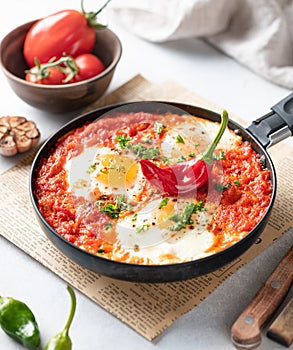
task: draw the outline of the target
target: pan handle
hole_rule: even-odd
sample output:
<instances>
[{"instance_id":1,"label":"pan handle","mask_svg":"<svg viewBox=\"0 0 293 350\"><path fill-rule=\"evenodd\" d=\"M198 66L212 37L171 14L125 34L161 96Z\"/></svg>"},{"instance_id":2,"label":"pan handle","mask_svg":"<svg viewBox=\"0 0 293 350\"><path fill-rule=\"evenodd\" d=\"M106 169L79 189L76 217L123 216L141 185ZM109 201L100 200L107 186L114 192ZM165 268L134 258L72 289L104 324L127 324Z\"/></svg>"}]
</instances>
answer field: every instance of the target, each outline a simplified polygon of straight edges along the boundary
<instances>
[{"instance_id":1,"label":"pan handle","mask_svg":"<svg viewBox=\"0 0 293 350\"><path fill-rule=\"evenodd\" d=\"M271 108L271 112L260 118L252 122L252 123L247 129L262 145L263 147L267 148L279 142L288 137L293 135L293 93L292 93L283 99Z\"/></svg>"}]
</instances>

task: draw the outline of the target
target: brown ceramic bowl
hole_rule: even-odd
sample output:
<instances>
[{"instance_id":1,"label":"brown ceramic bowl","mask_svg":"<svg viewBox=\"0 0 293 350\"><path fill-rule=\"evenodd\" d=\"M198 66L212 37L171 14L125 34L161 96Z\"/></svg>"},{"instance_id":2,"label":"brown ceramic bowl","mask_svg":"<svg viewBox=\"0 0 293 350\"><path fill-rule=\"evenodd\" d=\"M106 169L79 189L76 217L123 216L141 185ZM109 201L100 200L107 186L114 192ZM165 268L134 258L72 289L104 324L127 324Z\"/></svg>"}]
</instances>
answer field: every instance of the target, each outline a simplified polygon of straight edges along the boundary
<instances>
[{"instance_id":1,"label":"brown ceramic bowl","mask_svg":"<svg viewBox=\"0 0 293 350\"><path fill-rule=\"evenodd\" d=\"M13 91L23 100L27 103L40 109L52 112L68 112L80 109L95 101L103 95L107 89L112 79L116 67L120 59L122 51L121 43L117 35L109 29L96 30L96 44L92 53L96 54L103 62L106 68L102 73L90 79L80 82L63 85L41 85L28 82L24 79L25 75L24 71L28 68L23 56L23 45L26 34L35 21L33 21L22 25L13 30L4 37L1 43L0 50L0 62L4 73Z\"/></svg>"}]
</instances>

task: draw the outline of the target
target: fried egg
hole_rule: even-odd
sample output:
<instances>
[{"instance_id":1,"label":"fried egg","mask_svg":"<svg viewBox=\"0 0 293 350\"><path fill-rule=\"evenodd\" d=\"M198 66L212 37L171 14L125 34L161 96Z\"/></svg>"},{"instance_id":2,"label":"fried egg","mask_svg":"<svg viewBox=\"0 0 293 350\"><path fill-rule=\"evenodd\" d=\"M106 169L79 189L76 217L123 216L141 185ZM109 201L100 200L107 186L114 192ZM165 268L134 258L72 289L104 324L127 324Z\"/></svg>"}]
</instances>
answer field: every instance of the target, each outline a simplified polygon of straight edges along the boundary
<instances>
[{"instance_id":1,"label":"fried egg","mask_svg":"<svg viewBox=\"0 0 293 350\"><path fill-rule=\"evenodd\" d=\"M193 223L186 224L185 227L177 231L173 229L174 223L171 218L173 214L178 214L182 213L187 204L195 203L193 198L170 199L166 206L160 207L162 199L156 200L148 204L134 215L119 220L116 227L117 237L117 241L116 245L120 247L121 255L128 251L132 257L141 258L155 264L173 263L194 260L205 256L207 250L214 244L214 235L208 231L208 226L212 218L216 205L208 204L202 211L198 211L190 217Z\"/></svg>"},{"instance_id":2,"label":"fried egg","mask_svg":"<svg viewBox=\"0 0 293 350\"><path fill-rule=\"evenodd\" d=\"M78 196L82 196L88 199L91 197L98 199L105 195L112 195L117 196L123 194L128 202L138 202L138 197L144 186L146 180L144 178L140 167L134 156L130 153L120 155L119 150L111 149L108 147L95 148L97 147L88 147L81 154L67 161L66 169L68 174L69 190L73 192Z\"/></svg>"}]
</instances>

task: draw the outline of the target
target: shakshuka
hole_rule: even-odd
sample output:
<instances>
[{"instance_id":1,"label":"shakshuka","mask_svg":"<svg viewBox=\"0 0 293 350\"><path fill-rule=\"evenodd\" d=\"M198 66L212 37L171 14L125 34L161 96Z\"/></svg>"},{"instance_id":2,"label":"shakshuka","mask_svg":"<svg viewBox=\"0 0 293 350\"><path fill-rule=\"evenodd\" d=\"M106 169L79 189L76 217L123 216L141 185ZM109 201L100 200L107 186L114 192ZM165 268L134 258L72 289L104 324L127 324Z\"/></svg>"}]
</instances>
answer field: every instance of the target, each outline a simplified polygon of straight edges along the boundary
<instances>
[{"instance_id":1,"label":"shakshuka","mask_svg":"<svg viewBox=\"0 0 293 350\"><path fill-rule=\"evenodd\" d=\"M114 116L107 116L88 123L71 131L60 139L48 157L43 159L38 171L34 185L38 208L46 221L58 234L79 248L101 257L121 262L137 264L154 265L180 263L195 260L215 253L231 246L248 234L263 217L269 205L272 193L269 171L262 167L260 156L252 149L252 145L227 127L213 154L213 163L208 165L208 181L193 191L171 194L163 190L144 175L140 161L147 160L162 170L180 163L188 164L201 156L211 143L219 128L219 123L190 115L139 113L118 113ZM168 186L168 175L162 181Z\"/></svg>"}]
</instances>

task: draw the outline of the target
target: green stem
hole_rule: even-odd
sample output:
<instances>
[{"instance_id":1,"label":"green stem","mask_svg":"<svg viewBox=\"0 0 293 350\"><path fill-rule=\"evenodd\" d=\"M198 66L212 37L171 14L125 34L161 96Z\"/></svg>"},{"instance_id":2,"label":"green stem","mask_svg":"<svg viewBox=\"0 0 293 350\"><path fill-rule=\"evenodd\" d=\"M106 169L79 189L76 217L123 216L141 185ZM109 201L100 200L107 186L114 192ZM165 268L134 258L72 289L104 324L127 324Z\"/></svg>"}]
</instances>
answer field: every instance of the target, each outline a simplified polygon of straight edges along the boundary
<instances>
[{"instance_id":1,"label":"green stem","mask_svg":"<svg viewBox=\"0 0 293 350\"><path fill-rule=\"evenodd\" d=\"M84 4L84 0L81 0L81 8L82 12L87 20L89 25L96 28L101 28L105 27L104 25L97 23L97 18L98 14L100 14L108 4L111 0L107 0L103 6L96 12L91 12L93 11L87 12L85 11Z\"/></svg>"},{"instance_id":2,"label":"green stem","mask_svg":"<svg viewBox=\"0 0 293 350\"><path fill-rule=\"evenodd\" d=\"M108 4L111 0L107 0L105 4L95 13L94 14L93 18L94 17L95 17L100 13L103 11L103 10Z\"/></svg>"},{"instance_id":3,"label":"green stem","mask_svg":"<svg viewBox=\"0 0 293 350\"><path fill-rule=\"evenodd\" d=\"M75 313L76 307L76 299L75 294L72 288L68 285L67 284L67 289L70 295L71 301L70 312L66 323L62 332L68 336L69 329L71 325Z\"/></svg>"},{"instance_id":4,"label":"green stem","mask_svg":"<svg viewBox=\"0 0 293 350\"><path fill-rule=\"evenodd\" d=\"M31 70L27 70L25 71L26 75L28 73L36 76L36 80L41 80L48 77L51 73L47 70L51 67L55 67L66 75L66 77L63 82L66 83L70 81L77 73L78 75L78 68L76 63L74 59L70 56L64 56L59 59L55 62L54 58L47 63L41 64L39 60L37 58L35 61L36 67L38 68L36 72L34 72Z\"/></svg>"},{"instance_id":5,"label":"green stem","mask_svg":"<svg viewBox=\"0 0 293 350\"><path fill-rule=\"evenodd\" d=\"M228 124L228 118L229 120L228 113L225 109L222 113L221 118L221 122L220 127L214 139L207 150L203 155L201 159L207 163L209 164L212 163L213 159L213 154L220 140L223 135Z\"/></svg>"}]
</instances>

